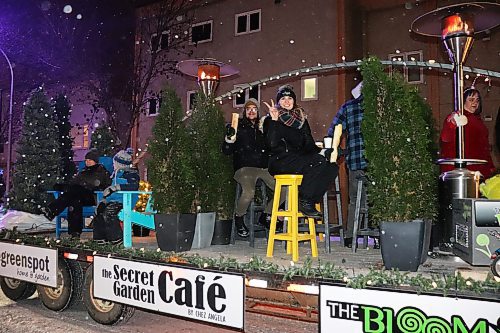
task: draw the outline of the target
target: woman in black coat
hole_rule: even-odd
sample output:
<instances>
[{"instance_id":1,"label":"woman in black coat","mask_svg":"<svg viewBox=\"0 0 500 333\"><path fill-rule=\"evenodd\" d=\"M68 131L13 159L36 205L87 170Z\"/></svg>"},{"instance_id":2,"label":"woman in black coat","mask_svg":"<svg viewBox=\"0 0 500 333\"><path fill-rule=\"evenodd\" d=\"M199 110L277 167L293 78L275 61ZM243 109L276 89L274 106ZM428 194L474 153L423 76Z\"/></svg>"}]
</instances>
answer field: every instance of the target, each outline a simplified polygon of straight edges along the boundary
<instances>
[{"instance_id":1,"label":"woman in black coat","mask_svg":"<svg viewBox=\"0 0 500 333\"><path fill-rule=\"evenodd\" d=\"M235 223L239 237L247 237L249 233L244 221L244 216L255 194L255 188L257 180L261 179L269 188L274 189L275 182L274 178L270 175L267 169L268 163L268 155L263 134L259 126L259 102L251 97L244 105L242 117L239 119L237 131L233 128L229 126L222 147L223 153L227 155L233 155L233 164L235 172L234 179L241 185L242 191L235 209ZM258 222L266 226L266 219L272 208L272 199L268 204L264 212Z\"/></svg>"},{"instance_id":2,"label":"woman in black coat","mask_svg":"<svg viewBox=\"0 0 500 333\"><path fill-rule=\"evenodd\" d=\"M272 175L283 174L303 174L302 184L299 188L299 210L306 216L316 217L322 214L315 209L315 203L320 202L322 197L336 177L338 172L338 166L329 162L325 156L320 154L320 149L316 146L307 120L303 109L296 104L296 96L291 86L286 85L279 88L276 100L276 106L271 100L271 105L264 103L268 106L270 116L264 121L264 132L266 139L266 143L270 152L269 171ZM327 158L331 151L326 152Z\"/></svg>"}]
</instances>

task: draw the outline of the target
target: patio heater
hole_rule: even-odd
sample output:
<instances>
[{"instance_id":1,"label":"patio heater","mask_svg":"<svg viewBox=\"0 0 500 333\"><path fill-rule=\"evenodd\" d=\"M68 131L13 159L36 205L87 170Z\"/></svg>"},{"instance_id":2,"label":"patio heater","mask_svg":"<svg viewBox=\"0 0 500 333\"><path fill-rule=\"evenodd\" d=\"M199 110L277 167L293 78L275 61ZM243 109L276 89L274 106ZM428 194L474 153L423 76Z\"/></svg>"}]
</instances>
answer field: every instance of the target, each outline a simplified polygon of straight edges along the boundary
<instances>
[{"instance_id":1,"label":"patio heater","mask_svg":"<svg viewBox=\"0 0 500 333\"><path fill-rule=\"evenodd\" d=\"M202 59L193 59L181 61L176 66L178 70L184 74L197 78L198 84L206 96L213 96L213 95L219 84L221 78L229 77L238 73L238 70L231 66L211 58L206 58Z\"/></svg>"},{"instance_id":2,"label":"patio heater","mask_svg":"<svg viewBox=\"0 0 500 333\"><path fill-rule=\"evenodd\" d=\"M500 5L495 3L476 2L472 3L466 3L439 8L421 16L412 23L411 30L418 34L427 36L440 37L444 45L450 59L454 66L454 110L463 115L464 102L463 97L463 65L473 44L474 34L478 34L494 28L500 24ZM472 198L477 198L479 194L479 188L480 174L465 169L467 165L487 163L483 160L467 159L464 153L464 126L457 126L456 158L438 160L438 164L453 164L455 169L440 175L440 217L439 222L441 229L441 235L436 235L440 240L440 244L450 248L455 241L455 231L453 226L452 205L453 199Z\"/></svg>"}]
</instances>

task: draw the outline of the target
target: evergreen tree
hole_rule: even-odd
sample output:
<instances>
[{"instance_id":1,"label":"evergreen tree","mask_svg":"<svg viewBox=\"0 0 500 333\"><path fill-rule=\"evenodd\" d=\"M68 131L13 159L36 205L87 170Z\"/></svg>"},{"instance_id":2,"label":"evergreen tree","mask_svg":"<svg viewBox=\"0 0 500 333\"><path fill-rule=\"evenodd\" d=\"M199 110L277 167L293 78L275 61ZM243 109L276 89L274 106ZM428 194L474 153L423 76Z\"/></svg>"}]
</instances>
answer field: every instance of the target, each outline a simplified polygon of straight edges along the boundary
<instances>
[{"instance_id":1,"label":"evergreen tree","mask_svg":"<svg viewBox=\"0 0 500 333\"><path fill-rule=\"evenodd\" d=\"M13 190L10 192L8 206L12 209L34 213L40 213L40 208L48 203L52 199L52 195L45 192L52 189L54 184L60 181L61 169L60 165L59 134L58 127L54 120L55 116L44 90L41 86L33 91L23 108L23 126L19 143L16 150L17 156L13 176Z\"/></svg>"},{"instance_id":2,"label":"evergreen tree","mask_svg":"<svg viewBox=\"0 0 500 333\"><path fill-rule=\"evenodd\" d=\"M162 213L193 213L194 189L195 177L192 162L192 151L193 143L189 139L186 127L182 121L183 117L183 108L180 100L173 89L167 87L162 95L162 103L153 128L148 150L151 156L148 162L148 177L151 182L155 209Z\"/></svg>"},{"instance_id":3,"label":"evergreen tree","mask_svg":"<svg viewBox=\"0 0 500 333\"><path fill-rule=\"evenodd\" d=\"M90 148L95 148L99 152L100 156L112 156L116 153L117 149L117 140L113 134L110 127L106 123L101 126L97 127L94 131L91 136L91 143Z\"/></svg>"},{"instance_id":4,"label":"evergreen tree","mask_svg":"<svg viewBox=\"0 0 500 333\"><path fill-rule=\"evenodd\" d=\"M191 126L191 130L193 153L195 169L197 203L203 212L209 212L214 211L223 215L224 218L230 217L234 203L234 190L233 173L231 157L223 154L221 150L221 145L225 131L225 127L223 113L220 107L215 104L214 100L199 93L196 100L196 105L192 115Z\"/></svg>"},{"instance_id":5,"label":"evergreen tree","mask_svg":"<svg viewBox=\"0 0 500 333\"><path fill-rule=\"evenodd\" d=\"M55 110L55 117L59 133L60 156L61 172L62 172L61 177L64 181L67 181L73 177L77 170L76 166L73 159L74 153L72 148L73 144L73 140L71 136L71 123L69 122L71 111L70 105L67 99L63 94L59 94L52 103Z\"/></svg>"},{"instance_id":6,"label":"evergreen tree","mask_svg":"<svg viewBox=\"0 0 500 333\"><path fill-rule=\"evenodd\" d=\"M437 213L437 191L438 169L433 160L435 146L432 142L433 127L430 121L431 109L418 93L417 89L406 84L399 75L388 76L384 71L382 64L376 58L370 58L362 63L364 107L364 116L362 127L368 164L367 174L371 184L367 187L371 218L376 223L384 221L394 222L418 219L433 219Z\"/></svg>"}]
</instances>

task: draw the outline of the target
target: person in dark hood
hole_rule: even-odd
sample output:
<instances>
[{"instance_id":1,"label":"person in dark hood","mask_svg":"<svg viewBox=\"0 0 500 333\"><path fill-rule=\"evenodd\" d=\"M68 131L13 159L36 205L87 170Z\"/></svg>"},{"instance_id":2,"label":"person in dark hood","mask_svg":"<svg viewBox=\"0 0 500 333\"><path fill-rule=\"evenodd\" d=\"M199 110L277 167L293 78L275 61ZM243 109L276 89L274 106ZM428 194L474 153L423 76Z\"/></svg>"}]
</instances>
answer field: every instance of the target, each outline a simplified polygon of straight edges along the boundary
<instances>
[{"instance_id":1,"label":"person in dark hood","mask_svg":"<svg viewBox=\"0 0 500 333\"><path fill-rule=\"evenodd\" d=\"M66 184L56 184L55 189L63 192L58 198L53 201L46 207L42 208L43 215L51 221L57 216L66 208L68 208L68 232L72 238L79 238L82 231L83 223L83 206L92 206L96 204L94 193L97 190L103 190L111 184L111 180L110 175L103 165L99 163L99 153L94 149L90 149L85 156L85 167Z\"/></svg>"},{"instance_id":2,"label":"person in dark hood","mask_svg":"<svg viewBox=\"0 0 500 333\"><path fill-rule=\"evenodd\" d=\"M338 171L338 165L329 162L332 149L328 149L322 156L321 151L315 144L304 110L296 104L296 96L291 85L280 86L277 93L276 103L266 104L269 109L269 116L265 119L263 128L267 146L270 152L269 169L270 175L285 174L303 174L302 184L299 188L299 209L305 216L318 217L322 214L315 209L315 203L320 202L324 194L336 178Z\"/></svg>"},{"instance_id":3,"label":"person in dark hood","mask_svg":"<svg viewBox=\"0 0 500 333\"><path fill-rule=\"evenodd\" d=\"M233 155L233 164L235 172L234 178L241 186L242 192L235 209L235 223L238 235L241 237L247 237L249 233L247 227L244 222L244 216L255 194L255 188L257 180L261 179L269 188L274 189L275 184L275 180L269 173L267 169L268 163L268 155L262 131L259 127L259 102L251 97L244 105L242 115L238 122L238 126L237 130L231 127L228 128L222 147L223 153L227 155ZM269 226L269 219L272 207L272 199L268 204L264 212L259 219L259 223L267 227Z\"/></svg>"}]
</instances>

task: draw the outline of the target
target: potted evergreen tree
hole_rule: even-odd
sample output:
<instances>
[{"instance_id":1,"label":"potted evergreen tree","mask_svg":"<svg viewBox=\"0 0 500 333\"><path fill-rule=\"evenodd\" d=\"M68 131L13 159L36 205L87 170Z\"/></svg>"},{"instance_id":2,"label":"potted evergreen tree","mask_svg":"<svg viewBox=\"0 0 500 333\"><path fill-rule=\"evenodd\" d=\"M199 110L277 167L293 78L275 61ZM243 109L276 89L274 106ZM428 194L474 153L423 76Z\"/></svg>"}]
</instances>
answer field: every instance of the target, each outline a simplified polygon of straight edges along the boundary
<instances>
[{"instance_id":1,"label":"potted evergreen tree","mask_svg":"<svg viewBox=\"0 0 500 333\"><path fill-rule=\"evenodd\" d=\"M167 87L162 94L162 103L152 131L152 137L149 143L149 151L151 157L148 161L148 177L152 187L154 207L158 213L155 216L156 235L159 247L166 251L185 251L191 248L195 227L196 218L194 206L195 192L195 178L192 158L193 144L190 140L189 134L183 119L183 110L181 102L173 89Z\"/></svg>"},{"instance_id":2,"label":"potted evergreen tree","mask_svg":"<svg viewBox=\"0 0 500 333\"><path fill-rule=\"evenodd\" d=\"M221 144L225 127L224 119L222 111L211 97L207 97L203 93L199 93L196 99L195 108L192 114L190 126L191 141L193 149L195 184L198 213L197 232L193 244L200 248L209 246L212 241L214 226L216 218L223 223L231 224L230 217L234 202L234 194L233 171L230 157L223 154L221 150ZM230 234L231 230L230 228L216 228L226 230Z\"/></svg>"},{"instance_id":3,"label":"potted evergreen tree","mask_svg":"<svg viewBox=\"0 0 500 333\"><path fill-rule=\"evenodd\" d=\"M361 69L363 76L364 116L362 127L368 164L367 174L369 181L368 192L369 212L372 222L381 226L381 249L385 268L397 268L401 270L416 271L423 261L422 253L426 254L430 235L430 222L437 216L437 192L438 170L433 161L433 147L430 109L418 93L417 89L406 84L398 74L390 76L384 72L382 65L376 58L370 58L362 63Z\"/></svg>"}]
</instances>

